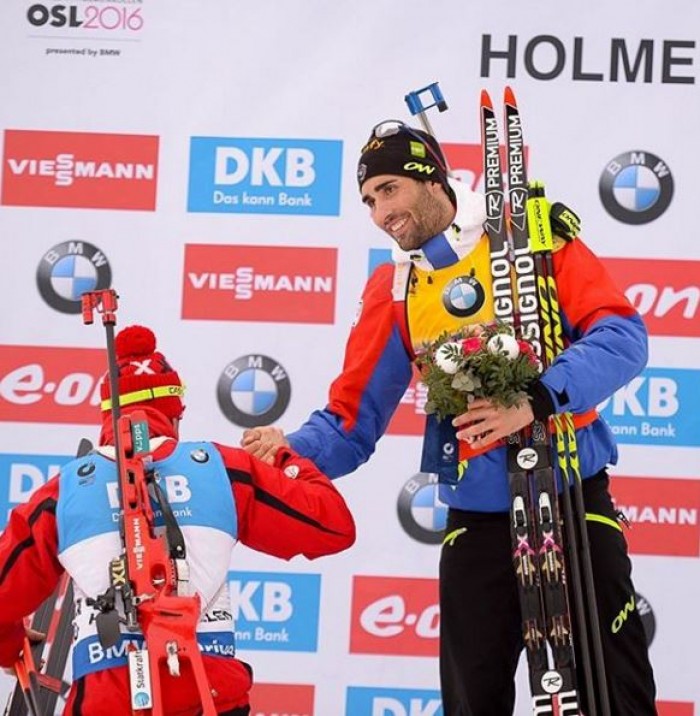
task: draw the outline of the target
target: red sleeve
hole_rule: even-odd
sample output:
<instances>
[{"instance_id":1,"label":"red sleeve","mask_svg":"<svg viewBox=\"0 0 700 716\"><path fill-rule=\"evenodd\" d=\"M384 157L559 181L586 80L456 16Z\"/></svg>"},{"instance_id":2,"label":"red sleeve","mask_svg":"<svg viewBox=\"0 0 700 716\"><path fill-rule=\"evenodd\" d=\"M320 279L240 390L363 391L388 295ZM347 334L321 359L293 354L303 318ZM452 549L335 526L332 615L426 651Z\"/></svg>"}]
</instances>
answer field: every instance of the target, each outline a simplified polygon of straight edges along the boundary
<instances>
[{"instance_id":1,"label":"red sleeve","mask_svg":"<svg viewBox=\"0 0 700 716\"><path fill-rule=\"evenodd\" d=\"M558 293L561 306L572 328L577 329L582 333L599 320L612 315L626 317L634 315L636 311L615 284L602 263L581 239L575 239L554 253L553 258Z\"/></svg>"},{"instance_id":2,"label":"red sleeve","mask_svg":"<svg viewBox=\"0 0 700 716\"><path fill-rule=\"evenodd\" d=\"M235 498L238 521L238 537L243 544L255 550L286 559L302 554L310 559L339 552L350 547L355 542L355 527L353 518L343 498L327 476L320 472L311 461L300 457L289 448L280 449L277 453L274 466L270 466L240 449L217 445L223 459Z\"/></svg>"},{"instance_id":3,"label":"red sleeve","mask_svg":"<svg viewBox=\"0 0 700 716\"><path fill-rule=\"evenodd\" d=\"M55 589L63 570L57 558L58 543L55 514L58 492L58 478L53 478L33 494L28 502L15 508L11 513L7 526L0 539L0 667L10 667L18 657L24 635L23 618L36 610L39 606Z\"/></svg>"},{"instance_id":4,"label":"red sleeve","mask_svg":"<svg viewBox=\"0 0 700 716\"><path fill-rule=\"evenodd\" d=\"M404 374L408 370L408 379L399 394L395 403L389 406L391 416L410 379L410 359L406 352L403 335L395 320L396 314L391 293L394 271L392 264L378 266L368 281L363 292L358 317L348 338L342 371L330 387L328 409L341 418L344 430L351 433L360 417L360 406L371 382L382 369L383 363L390 359L393 365L397 362L395 355L399 355Z\"/></svg>"}]
</instances>

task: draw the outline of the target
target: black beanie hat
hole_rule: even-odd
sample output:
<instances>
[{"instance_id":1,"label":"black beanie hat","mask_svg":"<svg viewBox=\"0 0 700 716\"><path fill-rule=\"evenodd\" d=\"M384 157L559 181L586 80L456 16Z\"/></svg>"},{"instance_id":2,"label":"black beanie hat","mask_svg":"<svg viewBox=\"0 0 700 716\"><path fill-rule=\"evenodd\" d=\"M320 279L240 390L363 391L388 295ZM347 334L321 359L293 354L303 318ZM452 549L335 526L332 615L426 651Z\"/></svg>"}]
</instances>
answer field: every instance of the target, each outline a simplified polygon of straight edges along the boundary
<instances>
[{"instance_id":1,"label":"black beanie hat","mask_svg":"<svg viewBox=\"0 0 700 716\"><path fill-rule=\"evenodd\" d=\"M404 176L423 181L433 181L441 183L452 200L454 195L447 181L447 165L441 149L434 137L422 130L410 127L398 121L390 120L381 123L374 128L366 144L362 149L357 169L358 184L360 189L365 181L375 176L386 174ZM381 129L385 125L389 127L389 133L385 134Z\"/></svg>"}]
</instances>

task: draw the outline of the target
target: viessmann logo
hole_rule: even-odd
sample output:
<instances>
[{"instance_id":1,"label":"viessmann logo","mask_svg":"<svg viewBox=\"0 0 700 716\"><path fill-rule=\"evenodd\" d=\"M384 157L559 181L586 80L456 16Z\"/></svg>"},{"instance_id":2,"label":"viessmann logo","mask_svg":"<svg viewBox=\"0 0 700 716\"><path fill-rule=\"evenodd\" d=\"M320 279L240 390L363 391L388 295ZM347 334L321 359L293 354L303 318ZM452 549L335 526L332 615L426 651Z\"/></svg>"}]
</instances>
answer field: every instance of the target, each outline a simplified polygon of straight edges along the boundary
<instances>
[{"instance_id":1,"label":"viessmann logo","mask_svg":"<svg viewBox=\"0 0 700 716\"><path fill-rule=\"evenodd\" d=\"M438 656L439 623L438 586L436 579L356 576L353 581L352 616L350 653L385 654L408 656Z\"/></svg>"},{"instance_id":2,"label":"viessmann logo","mask_svg":"<svg viewBox=\"0 0 700 716\"><path fill-rule=\"evenodd\" d=\"M3 205L147 210L155 210L159 140L158 136L17 130L6 130L4 139L3 180L0 201Z\"/></svg>"},{"instance_id":3,"label":"viessmann logo","mask_svg":"<svg viewBox=\"0 0 700 716\"><path fill-rule=\"evenodd\" d=\"M185 260L182 317L186 319L205 319L263 321L303 323L333 323L335 310L337 250L332 248L187 245L185 249Z\"/></svg>"},{"instance_id":4,"label":"viessmann logo","mask_svg":"<svg viewBox=\"0 0 700 716\"><path fill-rule=\"evenodd\" d=\"M700 261L692 261L652 259L603 258L603 262L618 287L623 290L628 299L642 316L650 335L700 337Z\"/></svg>"},{"instance_id":5,"label":"viessmann logo","mask_svg":"<svg viewBox=\"0 0 700 716\"><path fill-rule=\"evenodd\" d=\"M624 532L631 552L639 554L696 557L700 556L700 523L698 516L700 509L700 480L684 479L629 477L616 476L612 483L612 491L617 507L623 511L634 529Z\"/></svg>"},{"instance_id":6,"label":"viessmann logo","mask_svg":"<svg viewBox=\"0 0 700 716\"><path fill-rule=\"evenodd\" d=\"M99 387L107 366L106 352L102 349L35 346L6 346L0 346L0 421L50 423L96 424L100 422L99 408L100 396Z\"/></svg>"}]
</instances>

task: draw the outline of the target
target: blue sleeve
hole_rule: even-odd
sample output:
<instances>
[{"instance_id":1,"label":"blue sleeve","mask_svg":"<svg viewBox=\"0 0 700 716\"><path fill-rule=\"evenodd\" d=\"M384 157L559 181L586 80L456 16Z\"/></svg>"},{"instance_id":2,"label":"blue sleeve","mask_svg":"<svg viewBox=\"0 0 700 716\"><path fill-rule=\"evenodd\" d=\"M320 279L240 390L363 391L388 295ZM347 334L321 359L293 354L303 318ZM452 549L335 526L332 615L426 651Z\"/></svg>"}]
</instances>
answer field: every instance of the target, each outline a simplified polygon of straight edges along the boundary
<instances>
[{"instance_id":1,"label":"blue sleeve","mask_svg":"<svg viewBox=\"0 0 700 716\"><path fill-rule=\"evenodd\" d=\"M370 379L362 391L360 401L354 414L355 420L351 428L348 421L332 408L336 401L331 390L331 402L322 410L315 411L299 429L287 436L292 448L298 453L312 460L322 472L333 478L348 474L367 461L374 451L377 442L383 434L411 379L412 363L405 349L398 329L394 328L377 363L373 366ZM335 385L345 377L342 373Z\"/></svg>"}]
</instances>

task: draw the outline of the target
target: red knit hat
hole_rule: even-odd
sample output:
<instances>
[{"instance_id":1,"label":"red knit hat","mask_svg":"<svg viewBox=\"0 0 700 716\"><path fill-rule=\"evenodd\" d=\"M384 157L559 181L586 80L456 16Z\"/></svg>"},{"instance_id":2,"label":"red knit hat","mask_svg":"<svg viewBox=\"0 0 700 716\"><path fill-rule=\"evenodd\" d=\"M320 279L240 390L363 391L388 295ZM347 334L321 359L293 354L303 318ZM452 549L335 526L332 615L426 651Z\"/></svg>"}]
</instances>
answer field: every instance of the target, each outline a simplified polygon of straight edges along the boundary
<instances>
[{"instance_id":1,"label":"red knit hat","mask_svg":"<svg viewBox=\"0 0 700 716\"><path fill-rule=\"evenodd\" d=\"M153 408L170 418L180 418L185 408L181 399L184 394L184 387L179 377L161 353L156 351L156 337L151 330L143 326L133 325L125 328L116 335L115 342L115 350L119 376L118 378L120 401L120 406L125 407L139 404ZM111 408L109 377L107 373L101 384L102 411L107 411Z\"/></svg>"}]
</instances>

